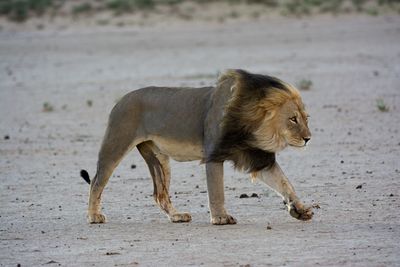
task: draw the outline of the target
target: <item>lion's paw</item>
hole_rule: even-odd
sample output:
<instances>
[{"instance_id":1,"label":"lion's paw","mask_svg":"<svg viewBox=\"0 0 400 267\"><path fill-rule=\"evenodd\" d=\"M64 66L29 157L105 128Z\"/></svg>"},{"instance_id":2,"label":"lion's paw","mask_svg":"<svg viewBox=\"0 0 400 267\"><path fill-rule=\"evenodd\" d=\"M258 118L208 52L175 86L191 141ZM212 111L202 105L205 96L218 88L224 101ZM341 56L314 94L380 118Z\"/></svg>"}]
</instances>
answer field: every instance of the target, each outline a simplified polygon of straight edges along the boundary
<instances>
[{"instance_id":1,"label":"lion's paw","mask_svg":"<svg viewBox=\"0 0 400 267\"><path fill-rule=\"evenodd\" d=\"M300 203L293 203L293 202L288 205L287 204L288 210L291 216L299 220L301 220L305 221L310 220L313 216L313 214L312 207L307 207Z\"/></svg>"},{"instance_id":2,"label":"lion's paw","mask_svg":"<svg viewBox=\"0 0 400 267\"><path fill-rule=\"evenodd\" d=\"M175 213L169 217L171 222L176 223L182 223L189 222L193 219L192 218L190 213Z\"/></svg>"},{"instance_id":3,"label":"lion's paw","mask_svg":"<svg viewBox=\"0 0 400 267\"><path fill-rule=\"evenodd\" d=\"M227 215L217 216L212 216L211 223L214 225L221 225L232 224L236 224L237 222L235 218L231 216L226 214Z\"/></svg>"},{"instance_id":4,"label":"lion's paw","mask_svg":"<svg viewBox=\"0 0 400 267\"><path fill-rule=\"evenodd\" d=\"M97 224L104 223L106 222L106 218L104 214L98 213L94 213L92 214L88 214L88 222L91 224Z\"/></svg>"}]
</instances>

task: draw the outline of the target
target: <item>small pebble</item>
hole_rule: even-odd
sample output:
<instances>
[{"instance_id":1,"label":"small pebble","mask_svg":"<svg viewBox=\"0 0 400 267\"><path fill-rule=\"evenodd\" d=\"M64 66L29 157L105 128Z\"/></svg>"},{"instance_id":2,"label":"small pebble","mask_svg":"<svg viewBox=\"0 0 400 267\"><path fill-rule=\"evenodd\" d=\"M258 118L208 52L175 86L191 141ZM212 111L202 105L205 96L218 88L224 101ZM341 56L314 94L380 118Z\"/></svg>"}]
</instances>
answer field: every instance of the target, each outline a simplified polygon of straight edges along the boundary
<instances>
[{"instance_id":1,"label":"small pebble","mask_svg":"<svg viewBox=\"0 0 400 267\"><path fill-rule=\"evenodd\" d=\"M106 255L120 255L120 253L118 252L106 252Z\"/></svg>"}]
</instances>

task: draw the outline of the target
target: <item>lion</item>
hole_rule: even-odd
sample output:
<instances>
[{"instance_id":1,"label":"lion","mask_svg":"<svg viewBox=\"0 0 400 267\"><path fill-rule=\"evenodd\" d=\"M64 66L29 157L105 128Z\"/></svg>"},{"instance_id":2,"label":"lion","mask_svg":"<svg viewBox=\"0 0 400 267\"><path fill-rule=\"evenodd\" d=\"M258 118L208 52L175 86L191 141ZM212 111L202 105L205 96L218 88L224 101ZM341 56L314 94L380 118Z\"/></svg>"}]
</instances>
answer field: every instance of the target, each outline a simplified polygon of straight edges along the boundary
<instances>
[{"instance_id":1,"label":"lion","mask_svg":"<svg viewBox=\"0 0 400 267\"><path fill-rule=\"evenodd\" d=\"M92 181L85 170L81 170L81 175L90 185L90 191L88 209L88 223L105 223L106 217L101 211L101 195L113 171L127 153L136 147L147 164L153 181L154 191L153 195L157 204L165 213L171 222L190 222L192 218L189 213L178 211L173 205L169 196L170 174L169 158L179 161L193 161L198 160L205 165L211 223L215 225L236 224L236 219L227 212L224 206L224 194L223 165L225 161L231 161L236 169L251 174L252 179L259 179L281 196L291 216L300 220L309 220L313 217L312 207L305 206L297 196L291 184L276 161L275 154L288 146L305 147L312 136L308 127L308 116L298 90L293 86L277 78L265 75L253 74L243 70L228 70L220 76L215 87L190 88L148 87L136 90L127 94L115 105L110 114L108 124L98 157L97 171Z\"/></svg>"}]
</instances>

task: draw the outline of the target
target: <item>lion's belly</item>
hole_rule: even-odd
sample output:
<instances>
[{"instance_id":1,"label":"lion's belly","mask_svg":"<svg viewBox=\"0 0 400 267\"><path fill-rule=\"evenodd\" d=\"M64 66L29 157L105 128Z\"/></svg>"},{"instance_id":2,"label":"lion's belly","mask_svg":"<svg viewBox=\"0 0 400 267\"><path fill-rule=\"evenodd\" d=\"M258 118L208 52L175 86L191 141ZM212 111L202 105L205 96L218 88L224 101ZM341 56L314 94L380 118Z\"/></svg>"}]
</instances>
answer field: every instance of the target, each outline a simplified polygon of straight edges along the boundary
<instances>
[{"instance_id":1,"label":"lion's belly","mask_svg":"<svg viewBox=\"0 0 400 267\"><path fill-rule=\"evenodd\" d=\"M177 161L190 161L199 160L203 159L203 149L202 144L194 142L189 142L185 141L181 142L180 141L172 140L160 137L152 137L151 139L154 143L160 150L160 152L169 156Z\"/></svg>"}]
</instances>

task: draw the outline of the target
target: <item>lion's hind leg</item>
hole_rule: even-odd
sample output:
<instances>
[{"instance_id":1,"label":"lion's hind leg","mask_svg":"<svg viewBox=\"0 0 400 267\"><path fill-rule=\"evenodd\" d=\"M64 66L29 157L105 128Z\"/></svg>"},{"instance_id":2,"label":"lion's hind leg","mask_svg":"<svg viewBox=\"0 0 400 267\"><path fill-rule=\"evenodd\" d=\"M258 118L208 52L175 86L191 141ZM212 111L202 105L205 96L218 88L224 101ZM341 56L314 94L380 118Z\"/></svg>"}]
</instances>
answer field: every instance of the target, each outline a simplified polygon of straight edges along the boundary
<instances>
[{"instance_id":1,"label":"lion's hind leg","mask_svg":"<svg viewBox=\"0 0 400 267\"><path fill-rule=\"evenodd\" d=\"M108 182L110 176L117 165L120 159L117 159L117 161L113 161L109 159L104 160L99 160L98 165L97 172L90 184L89 206L88 211L88 223L105 223L106 219L105 215L101 211L101 196L105 186Z\"/></svg>"},{"instance_id":2,"label":"lion's hind leg","mask_svg":"<svg viewBox=\"0 0 400 267\"><path fill-rule=\"evenodd\" d=\"M180 222L191 222L191 215L188 213L180 213L176 210L172 204L169 196L170 174L169 157L159 152L159 149L155 146L153 142L149 141L137 145L137 148L147 164L152 177L154 187L154 191L153 195L156 202L161 209L166 213L169 218L171 222L177 223Z\"/></svg>"},{"instance_id":3,"label":"lion's hind leg","mask_svg":"<svg viewBox=\"0 0 400 267\"><path fill-rule=\"evenodd\" d=\"M99 154L96 175L90 183L90 189L88 213L88 219L89 223L103 223L107 220L101 209L101 199L102 193L114 170L127 152L135 145L135 137L133 132L129 132L124 129L122 123L115 123L114 121L110 120Z\"/></svg>"}]
</instances>

